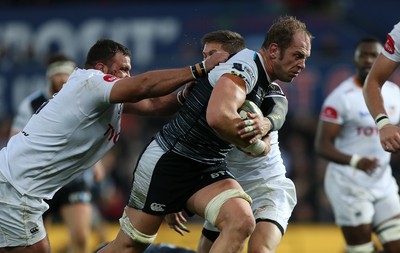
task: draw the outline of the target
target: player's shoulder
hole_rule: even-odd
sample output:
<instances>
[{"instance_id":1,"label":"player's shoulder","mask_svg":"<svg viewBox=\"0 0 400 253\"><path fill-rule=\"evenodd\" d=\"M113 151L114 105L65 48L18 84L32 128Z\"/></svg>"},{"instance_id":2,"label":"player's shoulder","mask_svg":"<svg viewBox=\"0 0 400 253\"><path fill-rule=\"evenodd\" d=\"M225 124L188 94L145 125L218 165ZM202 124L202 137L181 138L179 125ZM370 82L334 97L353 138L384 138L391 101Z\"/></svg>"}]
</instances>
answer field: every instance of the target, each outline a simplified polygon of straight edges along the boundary
<instances>
[{"instance_id":1,"label":"player's shoulder","mask_svg":"<svg viewBox=\"0 0 400 253\"><path fill-rule=\"evenodd\" d=\"M116 82L116 81L120 79L110 74L106 74L99 70L93 69L76 69L70 76L67 83L68 83L67 88L68 86L74 89L70 86L78 87L85 86L87 85L91 87L92 86L99 86L99 84L108 84L108 83L112 84Z\"/></svg>"},{"instance_id":2,"label":"player's shoulder","mask_svg":"<svg viewBox=\"0 0 400 253\"><path fill-rule=\"evenodd\" d=\"M394 33L399 33L400 31L400 22L396 23L398 24L395 24L391 32Z\"/></svg>"},{"instance_id":3,"label":"player's shoulder","mask_svg":"<svg viewBox=\"0 0 400 253\"><path fill-rule=\"evenodd\" d=\"M233 55L228 59L228 63L229 61L233 62L238 61L248 62L249 60L253 60L255 56L257 53L251 49L245 48Z\"/></svg>"}]
</instances>

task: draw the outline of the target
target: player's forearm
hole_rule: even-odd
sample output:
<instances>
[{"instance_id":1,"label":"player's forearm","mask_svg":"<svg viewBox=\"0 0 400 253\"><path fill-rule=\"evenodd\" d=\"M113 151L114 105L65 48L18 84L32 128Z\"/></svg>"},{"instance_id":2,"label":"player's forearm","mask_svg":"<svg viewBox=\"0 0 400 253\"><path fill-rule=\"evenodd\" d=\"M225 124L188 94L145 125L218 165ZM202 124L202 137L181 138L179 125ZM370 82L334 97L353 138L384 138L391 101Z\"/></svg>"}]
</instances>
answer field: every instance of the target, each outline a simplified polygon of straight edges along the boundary
<instances>
[{"instance_id":1,"label":"player's forearm","mask_svg":"<svg viewBox=\"0 0 400 253\"><path fill-rule=\"evenodd\" d=\"M153 98L144 99L138 102L134 103L124 103L124 113L129 113L144 116L169 116L175 113L180 109L182 105L178 102L177 97L177 92L173 92L165 96Z\"/></svg>"},{"instance_id":2,"label":"player's forearm","mask_svg":"<svg viewBox=\"0 0 400 253\"><path fill-rule=\"evenodd\" d=\"M330 162L332 162L345 165L349 164L352 154L345 154L336 149L333 144L328 143L324 142L326 143L317 143L315 148L317 155L318 155L323 158Z\"/></svg>"},{"instance_id":3,"label":"player's forearm","mask_svg":"<svg viewBox=\"0 0 400 253\"><path fill-rule=\"evenodd\" d=\"M270 131L274 131L278 130L283 126L288 110L288 102L286 98L287 97L270 97L272 98L268 98L268 101L264 101L261 108L263 112L267 110L263 110L264 107L267 106L269 107L266 114L264 113L264 117L268 118L270 121L272 125L272 127Z\"/></svg>"},{"instance_id":4,"label":"player's forearm","mask_svg":"<svg viewBox=\"0 0 400 253\"><path fill-rule=\"evenodd\" d=\"M142 99L167 95L175 90L187 82L194 79L191 71L189 67L184 67L186 68L151 71L135 76L126 78L118 81L113 90L109 101L113 103L124 102L136 102Z\"/></svg>"},{"instance_id":5,"label":"player's forearm","mask_svg":"<svg viewBox=\"0 0 400 253\"><path fill-rule=\"evenodd\" d=\"M365 86L363 88L363 94L368 108L373 118L375 119L378 114L383 113L387 114L386 113L383 102L383 99L381 93L381 89L378 83L377 83L373 81L368 81L370 82L366 82Z\"/></svg>"},{"instance_id":6,"label":"player's forearm","mask_svg":"<svg viewBox=\"0 0 400 253\"><path fill-rule=\"evenodd\" d=\"M206 76L208 72L221 62L223 62L230 56L225 52L216 52L201 63L198 63L192 66L182 68L151 71L131 77L124 78L116 82L113 87L109 99L111 103L120 103L135 102L147 98L163 96L168 94L175 90L184 84L195 79Z\"/></svg>"},{"instance_id":7,"label":"player's forearm","mask_svg":"<svg viewBox=\"0 0 400 253\"><path fill-rule=\"evenodd\" d=\"M216 112L215 110L211 110L212 112L207 114L207 121L209 125L217 134L220 138L236 146L245 147L249 145L248 140L241 139L237 132L235 125L236 124L242 121L239 114L234 112L230 113L224 113Z\"/></svg>"}]
</instances>

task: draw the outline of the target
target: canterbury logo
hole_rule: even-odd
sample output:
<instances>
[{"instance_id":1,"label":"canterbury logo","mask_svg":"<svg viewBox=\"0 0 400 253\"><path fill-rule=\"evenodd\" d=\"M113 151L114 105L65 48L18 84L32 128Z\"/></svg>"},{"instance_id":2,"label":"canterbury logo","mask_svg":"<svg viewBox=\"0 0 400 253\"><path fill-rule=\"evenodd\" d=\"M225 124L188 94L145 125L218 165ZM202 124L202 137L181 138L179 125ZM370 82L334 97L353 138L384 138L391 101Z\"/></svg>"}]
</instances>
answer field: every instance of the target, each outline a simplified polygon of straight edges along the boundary
<instances>
[{"instance_id":1,"label":"canterbury logo","mask_svg":"<svg viewBox=\"0 0 400 253\"><path fill-rule=\"evenodd\" d=\"M32 228L31 227L30 232L31 234L35 234L39 232L39 230L38 226L36 226Z\"/></svg>"},{"instance_id":2,"label":"canterbury logo","mask_svg":"<svg viewBox=\"0 0 400 253\"><path fill-rule=\"evenodd\" d=\"M150 209L153 211L157 212L161 212L165 210L165 206L166 205L157 203L153 203L150 205Z\"/></svg>"}]
</instances>

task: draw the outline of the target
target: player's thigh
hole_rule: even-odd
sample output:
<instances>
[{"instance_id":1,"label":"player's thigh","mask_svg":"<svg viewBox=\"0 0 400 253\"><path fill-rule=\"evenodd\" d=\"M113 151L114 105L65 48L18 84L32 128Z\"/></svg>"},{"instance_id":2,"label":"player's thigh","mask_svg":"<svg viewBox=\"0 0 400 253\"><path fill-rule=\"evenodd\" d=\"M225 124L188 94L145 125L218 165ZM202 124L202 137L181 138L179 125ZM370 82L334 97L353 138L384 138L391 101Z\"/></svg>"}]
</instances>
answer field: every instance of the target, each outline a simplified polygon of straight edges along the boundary
<instances>
[{"instance_id":1,"label":"player's thigh","mask_svg":"<svg viewBox=\"0 0 400 253\"><path fill-rule=\"evenodd\" d=\"M373 203L375 198L368 188L358 185L339 173L329 169L326 171L324 184L325 190L333 210L336 224L342 227L356 227L365 224L372 224L373 218L375 212Z\"/></svg>"},{"instance_id":2,"label":"player's thigh","mask_svg":"<svg viewBox=\"0 0 400 253\"><path fill-rule=\"evenodd\" d=\"M77 202L62 206L61 211L61 216L71 233L72 234L78 236L88 236L91 228L92 220L93 208L91 203Z\"/></svg>"},{"instance_id":3,"label":"player's thigh","mask_svg":"<svg viewBox=\"0 0 400 253\"><path fill-rule=\"evenodd\" d=\"M48 206L42 199L22 195L18 192L0 175L0 247L27 246L40 242L46 237L46 231L44 227L42 216L45 211L47 210Z\"/></svg>"},{"instance_id":4,"label":"player's thigh","mask_svg":"<svg viewBox=\"0 0 400 253\"><path fill-rule=\"evenodd\" d=\"M271 220L279 224L282 235L286 230L287 224L293 210L297 202L296 194L296 190L293 182L283 174L281 175L265 179L261 178L257 180L252 180L249 189L244 191L249 194L253 201L252 206L254 216L256 220Z\"/></svg>"},{"instance_id":5,"label":"player's thigh","mask_svg":"<svg viewBox=\"0 0 400 253\"><path fill-rule=\"evenodd\" d=\"M384 222L397 216L400 216L400 198L398 193L398 189L397 185L387 185L388 190L387 191L382 193L382 197L377 199L378 200L374 202L374 206L375 212L373 219L373 225L374 227L378 226ZM397 184L394 181L393 184Z\"/></svg>"},{"instance_id":6,"label":"player's thigh","mask_svg":"<svg viewBox=\"0 0 400 253\"><path fill-rule=\"evenodd\" d=\"M361 224L363 225L353 226L341 226L342 233L344 237L347 244L350 245L358 245L370 242L371 240L372 228L371 224Z\"/></svg>"}]
</instances>

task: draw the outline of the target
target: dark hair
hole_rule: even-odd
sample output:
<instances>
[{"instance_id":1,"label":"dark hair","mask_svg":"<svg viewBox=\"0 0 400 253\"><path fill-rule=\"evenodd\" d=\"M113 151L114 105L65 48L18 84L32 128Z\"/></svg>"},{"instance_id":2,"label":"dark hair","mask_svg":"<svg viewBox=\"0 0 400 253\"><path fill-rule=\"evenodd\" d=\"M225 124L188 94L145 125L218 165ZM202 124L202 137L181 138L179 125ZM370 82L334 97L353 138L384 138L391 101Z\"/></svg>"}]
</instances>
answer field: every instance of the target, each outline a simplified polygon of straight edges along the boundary
<instances>
[{"instance_id":1,"label":"dark hair","mask_svg":"<svg viewBox=\"0 0 400 253\"><path fill-rule=\"evenodd\" d=\"M229 30L218 30L205 34L202 39L202 44L203 48L206 43L213 43L211 42L221 43L221 48L230 54L233 54L238 52L244 49L246 46L244 39L240 34Z\"/></svg>"},{"instance_id":2,"label":"dark hair","mask_svg":"<svg viewBox=\"0 0 400 253\"><path fill-rule=\"evenodd\" d=\"M355 48L357 49L361 44L366 43L377 43L381 45L382 45L382 43L378 38L371 36L366 36L368 37L364 37L359 40L356 44Z\"/></svg>"},{"instance_id":3,"label":"dark hair","mask_svg":"<svg viewBox=\"0 0 400 253\"><path fill-rule=\"evenodd\" d=\"M108 39L101 39L96 42L90 49L87 55L86 61L84 67L87 68L92 68L99 62L100 62L107 65L107 64L117 53L121 53L125 56L131 56L131 53L129 49L123 45L112 40Z\"/></svg>"},{"instance_id":4,"label":"dark hair","mask_svg":"<svg viewBox=\"0 0 400 253\"><path fill-rule=\"evenodd\" d=\"M275 42L283 53L288 48L292 41L294 34L298 31L303 31L309 36L310 40L314 38L313 37L306 27L305 23L298 20L292 16L282 16L284 17L279 17L277 21L272 25L266 34L264 41L262 45L263 48L268 49L269 45Z\"/></svg>"}]
</instances>

